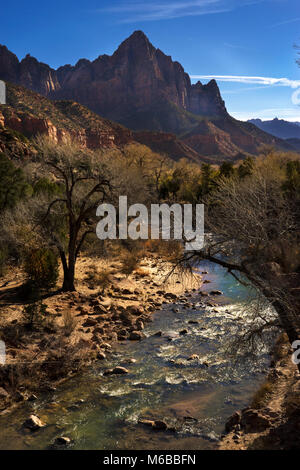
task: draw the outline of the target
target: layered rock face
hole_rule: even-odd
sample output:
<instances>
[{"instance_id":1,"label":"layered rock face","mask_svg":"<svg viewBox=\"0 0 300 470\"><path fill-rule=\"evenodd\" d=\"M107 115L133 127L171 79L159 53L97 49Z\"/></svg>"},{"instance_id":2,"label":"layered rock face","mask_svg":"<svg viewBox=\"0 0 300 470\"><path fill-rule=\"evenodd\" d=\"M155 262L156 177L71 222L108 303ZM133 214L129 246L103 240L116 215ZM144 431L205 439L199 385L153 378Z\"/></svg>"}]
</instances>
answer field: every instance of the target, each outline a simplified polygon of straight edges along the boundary
<instances>
[{"instance_id":1,"label":"layered rock face","mask_svg":"<svg viewBox=\"0 0 300 470\"><path fill-rule=\"evenodd\" d=\"M23 60L19 62L18 58L4 46L0 46L0 75L2 80L14 83L19 84L44 95L47 95L58 90L60 86L58 81L56 72L47 65L38 61L28 54Z\"/></svg>"},{"instance_id":2,"label":"layered rock face","mask_svg":"<svg viewBox=\"0 0 300 470\"><path fill-rule=\"evenodd\" d=\"M23 113L17 112L6 116L6 118L0 114L0 123L5 127L16 131L28 137L36 136L40 134L48 136L57 143L60 143L66 141L70 138L76 141L82 146L90 149L107 148L112 148L121 146L132 141L132 133L128 130L121 130L117 132L113 129L105 129L101 130L97 129L68 129L56 127L49 119L38 118L34 116Z\"/></svg>"},{"instance_id":3,"label":"layered rock face","mask_svg":"<svg viewBox=\"0 0 300 470\"><path fill-rule=\"evenodd\" d=\"M121 147L133 141L132 131L108 120L102 118L81 105L77 103L69 101L54 101L46 98L21 86L15 85L7 83L7 105L0 105L0 128L16 131L22 135L29 138L40 134L48 136L57 143L65 141L70 138L76 141L84 147L92 149Z\"/></svg>"},{"instance_id":4,"label":"layered rock face","mask_svg":"<svg viewBox=\"0 0 300 470\"><path fill-rule=\"evenodd\" d=\"M174 105L182 110L203 116L212 117L220 117L226 115L226 109L215 80L204 86L199 82L195 85L191 84L189 76L185 72L182 66L151 44L143 32L137 31L122 43L112 56L102 55L92 62L82 58L75 66L66 65L55 70L28 55L20 62L15 55L8 51L5 46L0 46L0 78L11 82L20 84L30 89L55 99L68 99L76 101L88 107L102 116L118 121L133 128L172 131L180 131L180 123L175 125L170 119L160 123L159 117L161 108L170 104ZM149 115L152 111L156 114L155 122L149 124Z\"/></svg>"},{"instance_id":5,"label":"layered rock face","mask_svg":"<svg viewBox=\"0 0 300 470\"><path fill-rule=\"evenodd\" d=\"M103 120L95 126L90 124L89 120L96 122L95 116L75 107L84 105L98 115L120 123L130 129L142 132L138 137L139 141L148 145L153 149L167 154L177 160L183 155L194 160L212 158L216 162L225 159L240 158L241 153L256 154L261 144L269 144L288 150L295 150L291 143L286 142L264 132L251 123L237 121L228 114L215 79L204 85L199 82L192 85L189 77L180 64L153 46L143 32L137 30L119 46L112 56L102 55L93 61L82 59L74 66L66 65L55 70L28 55L21 61L4 46L0 46L0 79L23 86L51 99L44 107L43 116L35 114L38 118L42 117L42 121L33 123L31 118L23 118L18 114L11 127L27 135L31 135L30 127L43 130L58 141L63 138L63 129L72 128L67 132L88 147L110 146L117 142L127 143L130 138L129 131L115 127L112 133L111 124L107 127ZM14 109L25 111L19 96L15 96L9 103ZM66 127L64 116L57 124L57 115L59 111L68 116L68 124ZM37 98L34 98L37 108L41 107ZM50 109L50 101L55 103L55 109ZM71 100L72 104L66 106L67 100ZM31 110L27 106L26 113Z\"/></svg>"}]
</instances>

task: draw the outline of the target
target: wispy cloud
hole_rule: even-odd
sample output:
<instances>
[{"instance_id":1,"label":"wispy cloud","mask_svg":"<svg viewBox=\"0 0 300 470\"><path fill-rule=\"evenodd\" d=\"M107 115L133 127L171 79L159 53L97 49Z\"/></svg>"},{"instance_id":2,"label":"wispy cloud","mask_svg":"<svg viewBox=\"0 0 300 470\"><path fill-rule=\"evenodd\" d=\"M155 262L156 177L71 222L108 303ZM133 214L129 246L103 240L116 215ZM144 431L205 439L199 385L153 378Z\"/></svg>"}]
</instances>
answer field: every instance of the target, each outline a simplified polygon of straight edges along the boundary
<instances>
[{"instance_id":1,"label":"wispy cloud","mask_svg":"<svg viewBox=\"0 0 300 470\"><path fill-rule=\"evenodd\" d=\"M272 28L284 25L293 23L298 22L300 22L300 17L296 17L298 18L291 18L274 24L270 25L270 28Z\"/></svg>"},{"instance_id":2,"label":"wispy cloud","mask_svg":"<svg viewBox=\"0 0 300 470\"><path fill-rule=\"evenodd\" d=\"M96 10L99 12L109 12L124 15L121 21L124 22L147 21L170 19L191 16L196 16L221 13L231 11L238 7L260 2L265 0L209 0L167 1L165 0L146 3L147 2L136 1L131 1L124 3L120 2L114 6Z\"/></svg>"},{"instance_id":3,"label":"wispy cloud","mask_svg":"<svg viewBox=\"0 0 300 470\"><path fill-rule=\"evenodd\" d=\"M246 91L254 91L262 89L264 89L272 87L272 85L261 85L263 86L258 86L244 87L241 89L224 90L222 91L222 95L231 94L241 94L245 92Z\"/></svg>"},{"instance_id":4,"label":"wispy cloud","mask_svg":"<svg viewBox=\"0 0 300 470\"><path fill-rule=\"evenodd\" d=\"M205 79L207 80L212 79L216 79L217 81L230 82L242 83L247 84L254 84L272 86L284 86L289 87L295 89L300 87L300 80L293 80L286 78L260 77L262 76L245 76L223 75L190 75L190 79Z\"/></svg>"}]
</instances>

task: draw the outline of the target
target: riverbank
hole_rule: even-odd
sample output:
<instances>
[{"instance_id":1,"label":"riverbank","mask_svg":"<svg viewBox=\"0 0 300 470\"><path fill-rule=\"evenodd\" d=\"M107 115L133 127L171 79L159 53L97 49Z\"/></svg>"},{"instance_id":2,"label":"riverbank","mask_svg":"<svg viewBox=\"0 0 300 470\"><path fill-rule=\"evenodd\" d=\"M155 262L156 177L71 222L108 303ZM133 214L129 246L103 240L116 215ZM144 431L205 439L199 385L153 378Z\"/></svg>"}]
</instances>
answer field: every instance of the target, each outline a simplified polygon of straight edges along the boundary
<instances>
[{"instance_id":1,"label":"riverbank","mask_svg":"<svg viewBox=\"0 0 300 470\"><path fill-rule=\"evenodd\" d=\"M227 433L221 441L218 449L223 450L295 450L300 448L300 376L296 365L292 362L291 357L293 352L285 334L282 334L276 343L272 352L273 359L266 381L255 394L249 407L234 413L225 424Z\"/></svg>"},{"instance_id":2,"label":"riverbank","mask_svg":"<svg viewBox=\"0 0 300 470\"><path fill-rule=\"evenodd\" d=\"M239 306L248 298L249 293L224 270L207 263L200 267L202 289L182 294L170 302L164 303L151 314L142 331L146 338L141 341L109 341L113 348L104 351L107 359L95 361L79 373L72 375L55 389L43 393L37 392L35 401L27 400L10 412L0 415L0 448L5 449L46 449L63 435L72 440L71 448L76 449L216 449L227 419L236 410L246 407L266 374L269 361L264 352L256 358L241 358L238 363L233 364L232 355L228 348L237 331L247 322L247 311ZM31 414L37 417L46 425L34 434L23 426ZM145 420L149 423L157 421L166 423L166 430L143 424ZM116 375L109 372L117 367L126 368L127 373ZM179 278L172 283L178 288L183 281ZM151 264L156 263L159 257L149 257ZM87 270L83 269L81 274L85 279ZM209 294L217 291L223 295ZM133 296L122 292L121 296Z\"/></svg>"},{"instance_id":3,"label":"riverbank","mask_svg":"<svg viewBox=\"0 0 300 470\"><path fill-rule=\"evenodd\" d=\"M138 267L130 274L122 274L122 265L118 259L114 258L107 260L84 257L78 260L77 273L77 291L72 293L52 292L45 296L42 301L46 312L35 327L29 329L24 320L24 303L18 299L18 293L24 281L23 272L15 270L3 279L0 291L1 321L0 319L1 339L6 343L6 363L0 367L0 410L6 411L13 405L29 400L35 400L40 393L54 389L58 384L77 373L96 360L103 361L112 353L115 344L128 340L136 341L144 339L143 329L146 323L151 321L151 315L165 304L179 300L186 304L191 291L198 291L201 285L201 276L197 274L187 277L176 271L165 281L172 268L172 264L156 254L147 254L139 263ZM99 270L106 273L109 284L106 288L99 286Z\"/></svg>"}]
</instances>

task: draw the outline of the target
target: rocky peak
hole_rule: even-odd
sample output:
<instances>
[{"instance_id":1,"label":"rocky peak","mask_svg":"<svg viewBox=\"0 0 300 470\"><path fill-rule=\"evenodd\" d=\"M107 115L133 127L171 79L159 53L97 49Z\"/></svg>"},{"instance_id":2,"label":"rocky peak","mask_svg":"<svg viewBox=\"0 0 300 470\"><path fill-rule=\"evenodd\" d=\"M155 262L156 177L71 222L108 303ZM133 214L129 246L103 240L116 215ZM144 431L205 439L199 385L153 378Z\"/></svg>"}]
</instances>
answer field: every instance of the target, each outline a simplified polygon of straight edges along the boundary
<instances>
[{"instance_id":1,"label":"rocky peak","mask_svg":"<svg viewBox=\"0 0 300 470\"><path fill-rule=\"evenodd\" d=\"M5 56L3 67L0 66L0 78L9 79L13 82L24 86L54 99L74 100L88 107L100 115L119 122L134 129L140 129L161 130L171 132L180 133L186 129L186 123L191 118L182 114L186 111L203 116L223 117L227 112L216 82L213 80L206 85L199 83L192 85L189 77L180 64L152 45L146 35L141 31L134 31L127 39L123 41L112 56L102 55L91 62L86 59L80 59L75 66L65 65L56 70L38 61L29 55L19 63L18 59L7 50L1 55Z\"/></svg>"},{"instance_id":2,"label":"rocky peak","mask_svg":"<svg viewBox=\"0 0 300 470\"><path fill-rule=\"evenodd\" d=\"M8 81L15 82L17 81L19 65L19 61L16 55L9 51L6 46L2 45L0 45L0 79Z\"/></svg>"},{"instance_id":3,"label":"rocky peak","mask_svg":"<svg viewBox=\"0 0 300 470\"><path fill-rule=\"evenodd\" d=\"M127 38L123 41L119 47L120 48L130 45L132 47L138 47L143 46L141 47L149 46L153 47L148 38L144 32L140 30L136 30Z\"/></svg>"},{"instance_id":4,"label":"rocky peak","mask_svg":"<svg viewBox=\"0 0 300 470\"><path fill-rule=\"evenodd\" d=\"M150 42L146 35L141 31L135 31L132 35L122 42L113 55L113 58L117 59L123 56L127 56L131 61L138 60L145 60L150 57L155 53L155 48Z\"/></svg>"},{"instance_id":5,"label":"rocky peak","mask_svg":"<svg viewBox=\"0 0 300 470\"><path fill-rule=\"evenodd\" d=\"M219 88L215 80L211 80L210 82L203 86L199 81L195 84L191 86L190 97L190 106L189 111L195 114L203 116L218 118L223 118L228 116L224 101L221 96Z\"/></svg>"}]
</instances>

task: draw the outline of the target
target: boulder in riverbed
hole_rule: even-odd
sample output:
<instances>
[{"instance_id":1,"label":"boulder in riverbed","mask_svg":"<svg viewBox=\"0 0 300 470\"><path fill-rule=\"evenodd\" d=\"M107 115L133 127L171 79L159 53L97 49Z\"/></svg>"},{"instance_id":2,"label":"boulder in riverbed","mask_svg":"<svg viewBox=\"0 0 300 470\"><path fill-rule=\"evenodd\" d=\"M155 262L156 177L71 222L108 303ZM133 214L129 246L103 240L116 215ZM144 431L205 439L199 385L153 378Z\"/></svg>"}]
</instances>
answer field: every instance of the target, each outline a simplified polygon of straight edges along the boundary
<instances>
[{"instance_id":1,"label":"boulder in riverbed","mask_svg":"<svg viewBox=\"0 0 300 470\"><path fill-rule=\"evenodd\" d=\"M163 430L163 431L168 429L168 427L166 423L164 421L160 420L155 420L152 426L153 429L158 430Z\"/></svg>"},{"instance_id":2,"label":"boulder in riverbed","mask_svg":"<svg viewBox=\"0 0 300 470\"><path fill-rule=\"evenodd\" d=\"M270 418L265 416L258 411L258 410L253 409L250 409L243 411L240 424L242 428L244 428L246 432L256 432L263 431L271 426Z\"/></svg>"},{"instance_id":3,"label":"boulder in riverbed","mask_svg":"<svg viewBox=\"0 0 300 470\"><path fill-rule=\"evenodd\" d=\"M241 422L241 412L237 411L231 415L228 419L225 424L225 429L226 433L228 433L237 425Z\"/></svg>"},{"instance_id":4,"label":"boulder in riverbed","mask_svg":"<svg viewBox=\"0 0 300 470\"><path fill-rule=\"evenodd\" d=\"M128 369L125 368L120 366L116 366L115 368L111 369L107 369L103 374L104 376L109 375L123 375L128 373L129 372Z\"/></svg>"},{"instance_id":5,"label":"boulder in riverbed","mask_svg":"<svg viewBox=\"0 0 300 470\"><path fill-rule=\"evenodd\" d=\"M136 322L136 328L139 332L140 331L144 329L144 321L143 323L142 319L138 318Z\"/></svg>"},{"instance_id":6,"label":"boulder in riverbed","mask_svg":"<svg viewBox=\"0 0 300 470\"><path fill-rule=\"evenodd\" d=\"M157 331L157 332L152 335L154 336L161 337L162 335L162 331Z\"/></svg>"},{"instance_id":7,"label":"boulder in riverbed","mask_svg":"<svg viewBox=\"0 0 300 470\"><path fill-rule=\"evenodd\" d=\"M140 424L141 424L151 427L155 426L154 425L154 421L152 420L140 418L138 420L139 425Z\"/></svg>"},{"instance_id":8,"label":"boulder in riverbed","mask_svg":"<svg viewBox=\"0 0 300 470\"><path fill-rule=\"evenodd\" d=\"M137 362L135 358L130 358L130 360L129 358L127 362L132 363L132 364Z\"/></svg>"},{"instance_id":9,"label":"boulder in riverbed","mask_svg":"<svg viewBox=\"0 0 300 470\"><path fill-rule=\"evenodd\" d=\"M182 335L186 335L188 332L188 330L186 329L184 329L180 331L179 334Z\"/></svg>"},{"instance_id":10,"label":"boulder in riverbed","mask_svg":"<svg viewBox=\"0 0 300 470\"><path fill-rule=\"evenodd\" d=\"M66 446L70 444L71 443L71 439L67 437L63 436L56 438L54 442L54 445L59 446Z\"/></svg>"},{"instance_id":11,"label":"boulder in riverbed","mask_svg":"<svg viewBox=\"0 0 300 470\"><path fill-rule=\"evenodd\" d=\"M97 359L101 360L105 360L106 358L106 354L104 353L105 352L99 351L97 355Z\"/></svg>"},{"instance_id":12,"label":"boulder in riverbed","mask_svg":"<svg viewBox=\"0 0 300 470\"><path fill-rule=\"evenodd\" d=\"M195 360L195 359L199 360L199 355L195 354L193 354L187 358L188 361Z\"/></svg>"},{"instance_id":13,"label":"boulder in riverbed","mask_svg":"<svg viewBox=\"0 0 300 470\"><path fill-rule=\"evenodd\" d=\"M140 331L133 330L130 334L129 339L130 340L136 341L140 340L144 338L144 334Z\"/></svg>"},{"instance_id":14,"label":"boulder in riverbed","mask_svg":"<svg viewBox=\"0 0 300 470\"><path fill-rule=\"evenodd\" d=\"M23 423L23 426L31 430L31 431L35 431L41 428L45 427L46 424L40 420L40 418L35 415L30 415L28 419Z\"/></svg>"}]
</instances>

